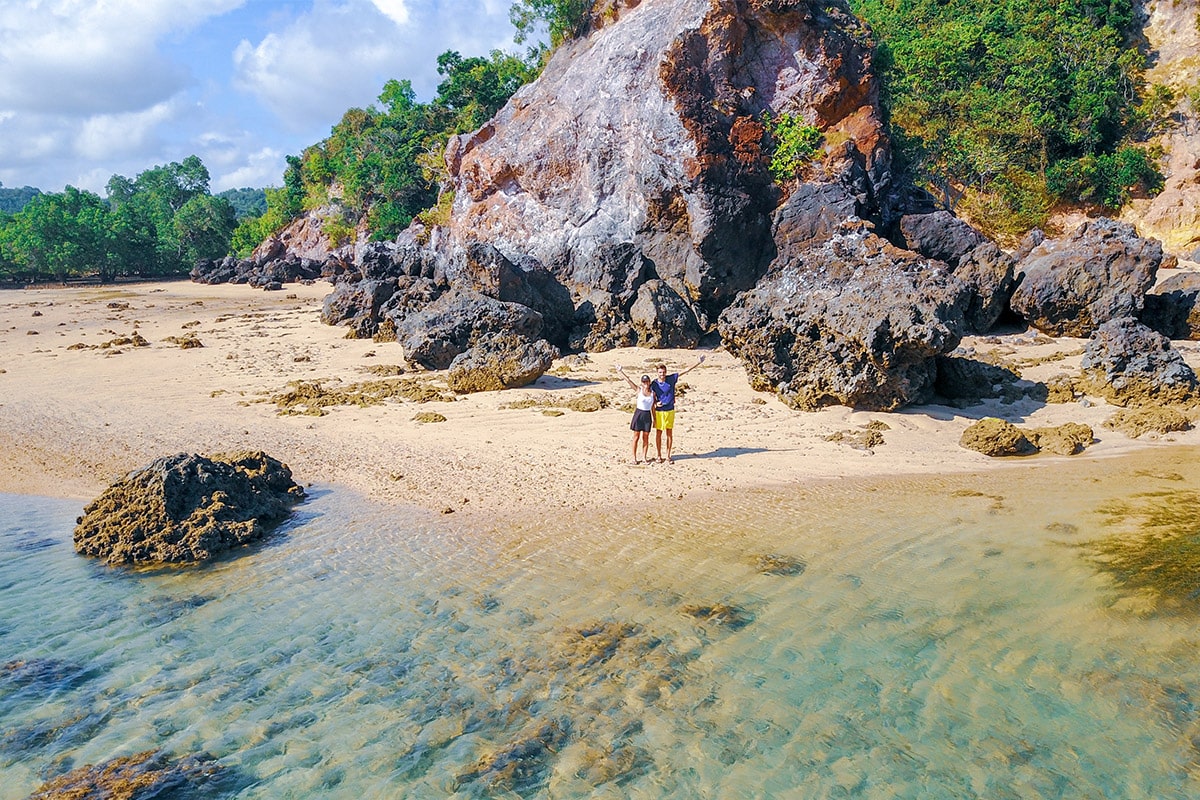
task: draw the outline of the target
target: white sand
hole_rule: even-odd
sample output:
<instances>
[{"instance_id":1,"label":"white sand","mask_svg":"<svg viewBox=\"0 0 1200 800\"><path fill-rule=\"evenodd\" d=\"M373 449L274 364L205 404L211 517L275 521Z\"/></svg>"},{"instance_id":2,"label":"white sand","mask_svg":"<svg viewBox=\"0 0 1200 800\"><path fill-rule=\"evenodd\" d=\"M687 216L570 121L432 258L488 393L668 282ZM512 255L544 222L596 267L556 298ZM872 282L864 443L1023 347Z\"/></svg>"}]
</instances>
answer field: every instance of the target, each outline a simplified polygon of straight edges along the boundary
<instances>
[{"instance_id":1,"label":"white sand","mask_svg":"<svg viewBox=\"0 0 1200 800\"><path fill-rule=\"evenodd\" d=\"M839 477L1004 469L1063 457L996 460L958 447L959 436L973 420L990 413L1029 427L1081 422L1092 426L1099 441L1076 459L1105 457L1139 448L1200 444L1200 431L1134 440L1100 426L1114 411L1102 402L1044 405L1031 402L959 410L941 406L910 407L897 413L855 412L842 407L804 414L750 388L739 363L722 349L705 351L708 361L682 378L687 390L678 401L675 464L631 464L629 420L633 393L613 369L619 363L634 377L664 358L672 372L695 362L700 352L624 349L562 362L530 388L464 396L453 402L420 404L392 401L366 408L338 406L324 416L281 416L273 402L256 402L283 391L290 380L318 381L331 388L375 378L366 367L402 363L398 344L344 339L345 330L320 324L318 311L329 284L289 285L282 292L172 282L106 287L12 290L0 294L0 491L91 499L118 476L169 453L260 449L288 463L301 483L346 485L384 502L410 504L487 520L638 504ZM1020 334L967 341L981 352L997 348L1013 361L1081 351L1084 342ZM608 409L548 416L539 408L506 409L501 406L530 397L556 404L589 392L601 392L614 404ZM856 431L875 419L886 424L885 443L868 452L824 439L839 431ZM1035 380L1078 367L1078 354L1026 369L1025 376ZM151 346L70 350L77 342L95 346L138 331ZM185 350L163 339L195 332L205 347ZM1200 366L1200 344L1175 343L1195 369ZM438 411L448 421L422 424L412 418L420 411ZM437 384L439 373L416 373Z\"/></svg>"}]
</instances>

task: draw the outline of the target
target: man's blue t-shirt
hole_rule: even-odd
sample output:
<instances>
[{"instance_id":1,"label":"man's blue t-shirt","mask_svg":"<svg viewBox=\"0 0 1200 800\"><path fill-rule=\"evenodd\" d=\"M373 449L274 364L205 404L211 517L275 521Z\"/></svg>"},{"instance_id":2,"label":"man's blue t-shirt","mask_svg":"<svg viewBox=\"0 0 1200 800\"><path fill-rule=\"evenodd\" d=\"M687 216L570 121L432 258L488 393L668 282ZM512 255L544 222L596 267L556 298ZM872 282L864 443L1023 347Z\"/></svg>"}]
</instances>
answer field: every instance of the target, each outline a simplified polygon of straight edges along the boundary
<instances>
[{"instance_id":1,"label":"man's blue t-shirt","mask_svg":"<svg viewBox=\"0 0 1200 800\"><path fill-rule=\"evenodd\" d=\"M658 405L656 410L663 411L674 411L675 390L679 374L668 374L662 382L656 379L652 381L651 388L657 400Z\"/></svg>"}]
</instances>

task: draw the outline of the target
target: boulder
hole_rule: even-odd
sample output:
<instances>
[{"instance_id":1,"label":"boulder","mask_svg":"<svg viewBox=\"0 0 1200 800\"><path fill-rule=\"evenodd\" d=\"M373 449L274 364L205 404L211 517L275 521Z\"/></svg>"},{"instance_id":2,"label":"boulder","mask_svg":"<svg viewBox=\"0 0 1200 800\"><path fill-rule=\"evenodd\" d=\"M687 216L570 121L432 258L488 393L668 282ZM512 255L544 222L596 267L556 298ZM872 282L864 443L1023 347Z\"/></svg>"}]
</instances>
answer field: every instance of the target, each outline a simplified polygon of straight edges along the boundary
<instances>
[{"instance_id":1,"label":"boulder","mask_svg":"<svg viewBox=\"0 0 1200 800\"><path fill-rule=\"evenodd\" d=\"M678 293L663 281L653 280L641 285L629 312L630 323L637 334L639 346L654 348L693 348L699 343L701 336L700 325L692 308Z\"/></svg>"},{"instance_id":2,"label":"boulder","mask_svg":"<svg viewBox=\"0 0 1200 800\"><path fill-rule=\"evenodd\" d=\"M905 247L927 258L942 261L954 269L958 266L961 259L986 241L983 235L967 223L945 210L938 210L930 213L905 215L900 218L899 229Z\"/></svg>"},{"instance_id":3,"label":"boulder","mask_svg":"<svg viewBox=\"0 0 1200 800\"><path fill-rule=\"evenodd\" d=\"M1200 339L1200 306L1196 303L1200 293L1200 272L1183 272L1171 276L1155 287L1145 296L1145 304L1140 319L1144 324L1170 339Z\"/></svg>"},{"instance_id":4,"label":"boulder","mask_svg":"<svg viewBox=\"0 0 1200 800\"><path fill-rule=\"evenodd\" d=\"M1091 427L1080 423L1066 423L1058 426L1035 428L1023 431L1030 441L1039 451L1046 451L1062 455L1076 455L1092 444L1094 440L1094 433Z\"/></svg>"},{"instance_id":5,"label":"boulder","mask_svg":"<svg viewBox=\"0 0 1200 800\"><path fill-rule=\"evenodd\" d=\"M1130 438L1137 438L1149 432L1161 434L1190 430L1193 426L1189 417L1177 408L1151 406L1137 409L1121 409L1102 424L1104 428L1121 432Z\"/></svg>"},{"instance_id":6,"label":"boulder","mask_svg":"<svg viewBox=\"0 0 1200 800\"><path fill-rule=\"evenodd\" d=\"M1098 328L1087 345L1081 362L1082 376L1078 387L1088 393L1102 397L1115 405L1130 407L1183 403L1196 400L1197 377L1178 352L1171 348L1170 340L1130 317L1106 322Z\"/></svg>"},{"instance_id":7,"label":"boulder","mask_svg":"<svg viewBox=\"0 0 1200 800\"><path fill-rule=\"evenodd\" d=\"M457 288L471 290L503 302L520 304L535 310L543 317L542 335L553 342L564 343L574 323L575 308L568 290L535 259L521 256L512 261L490 244L475 241L466 247L459 261L447 265L447 281Z\"/></svg>"},{"instance_id":8,"label":"boulder","mask_svg":"<svg viewBox=\"0 0 1200 800\"><path fill-rule=\"evenodd\" d=\"M487 335L509 333L531 342L540 339L543 325L541 314L525 305L500 301L475 291L460 289L451 289L412 313L396 311L390 315L396 330L396 340L403 346L405 358L410 364L433 370L447 369L456 357L465 352Z\"/></svg>"},{"instance_id":9,"label":"boulder","mask_svg":"<svg viewBox=\"0 0 1200 800\"><path fill-rule=\"evenodd\" d=\"M208 456L181 454L160 458L114 483L84 509L73 534L77 552L104 559L111 565L137 565L171 563L205 562L225 551L260 539L304 497L304 490L293 481L289 467L260 451Z\"/></svg>"},{"instance_id":10,"label":"boulder","mask_svg":"<svg viewBox=\"0 0 1200 800\"><path fill-rule=\"evenodd\" d=\"M576 309L575 324L569 343L570 348L594 352L601 352L621 347L631 347L637 344L638 336L625 309L617 296L601 291L592 291L582 297Z\"/></svg>"},{"instance_id":11,"label":"boulder","mask_svg":"<svg viewBox=\"0 0 1200 800\"><path fill-rule=\"evenodd\" d=\"M992 417L985 417L969 426L960 437L960 447L977 451L991 457L1025 456L1035 454L1038 449L1028 438L1024 432L1012 423Z\"/></svg>"},{"instance_id":12,"label":"boulder","mask_svg":"<svg viewBox=\"0 0 1200 800\"><path fill-rule=\"evenodd\" d=\"M481 338L469 349L456 357L450 364L447 384L451 390L460 393L499 390L524 386L534 382L549 368L559 353L555 347L544 339L531 341L512 334L502 333Z\"/></svg>"},{"instance_id":13,"label":"boulder","mask_svg":"<svg viewBox=\"0 0 1200 800\"><path fill-rule=\"evenodd\" d=\"M1141 311L1145 294L1153 284L1164 254L1160 242L1139 237L1131 225L1105 218L1086 221L1064 239L1046 240L1034 247L1017 266L1025 275L1011 298L1011 307L1034 327L1050 335L1088 337L1101 325L1112 320L1135 316Z\"/></svg>"},{"instance_id":14,"label":"boulder","mask_svg":"<svg viewBox=\"0 0 1200 800\"><path fill-rule=\"evenodd\" d=\"M968 333L985 334L993 328L1008 308L1017 283L1015 275L1015 259L990 242L984 242L960 258L952 273L970 288L972 293L965 315Z\"/></svg>"},{"instance_id":15,"label":"boulder","mask_svg":"<svg viewBox=\"0 0 1200 800\"><path fill-rule=\"evenodd\" d=\"M790 407L807 410L838 404L865 410L887 410L932 399L937 357L958 346L970 291L939 262L932 262L895 247L860 224L846 224L838 234L818 246L796 253L781 253L768 275L753 289L742 294L720 317L718 328L726 348L743 362L754 389L774 392Z\"/></svg>"}]
</instances>

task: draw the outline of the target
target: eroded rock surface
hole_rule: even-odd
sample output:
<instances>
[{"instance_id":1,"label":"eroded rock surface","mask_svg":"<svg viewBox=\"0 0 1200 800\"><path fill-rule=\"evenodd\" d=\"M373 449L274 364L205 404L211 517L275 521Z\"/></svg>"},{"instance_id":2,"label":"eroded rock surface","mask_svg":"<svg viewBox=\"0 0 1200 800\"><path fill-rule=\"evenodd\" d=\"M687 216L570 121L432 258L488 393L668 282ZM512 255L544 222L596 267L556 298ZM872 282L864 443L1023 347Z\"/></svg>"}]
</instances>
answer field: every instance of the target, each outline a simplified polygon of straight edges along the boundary
<instances>
[{"instance_id":1,"label":"eroded rock surface","mask_svg":"<svg viewBox=\"0 0 1200 800\"><path fill-rule=\"evenodd\" d=\"M223 552L261 538L304 497L304 490L293 481L289 467L259 451L209 456L181 454L161 458L117 481L85 508L74 531L75 549L81 554L101 558L114 565L134 565L206 562Z\"/></svg>"},{"instance_id":2,"label":"eroded rock surface","mask_svg":"<svg viewBox=\"0 0 1200 800\"><path fill-rule=\"evenodd\" d=\"M863 227L848 228L823 244L779 261L755 289L744 293L720 316L719 327L725 346L745 363L753 388L774 392L791 407L810 411L837 404L868 410L890 410L906 404L925 402L932 398L936 371L935 357L953 350L960 340L969 291L941 265L895 247Z\"/></svg>"},{"instance_id":3,"label":"eroded rock surface","mask_svg":"<svg viewBox=\"0 0 1200 800\"><path fill-rule=\"evenodd\" d=\"M1192 402L1196 399L1197 381L1195 374L1178 352L1173 349L1168 339L1130 317L1105 323L1098 328L1087 345L1081 362L1082 376L1078 386L1088 393L1102 397L1115 405L1134 407Z\"/></svg>"},{"instance_id":4,"label":"eroded rock surface","mask_svg":"<svg viewBox=\"0 0 1200 800\"><path fill-rule=\"evenodd\" d=\"M1046 239L1032 249L1018 266L1025 276L1012 296L1011 307L1033 326L1050 335L1088 337L1101 325L1112 320L1136 316L1141 311L1146 293L1153 285L1163 254L1159 241L1139 237L1130 224L1102 218L1087 221L1063 239Z\"/></svg>"}]
</instances>

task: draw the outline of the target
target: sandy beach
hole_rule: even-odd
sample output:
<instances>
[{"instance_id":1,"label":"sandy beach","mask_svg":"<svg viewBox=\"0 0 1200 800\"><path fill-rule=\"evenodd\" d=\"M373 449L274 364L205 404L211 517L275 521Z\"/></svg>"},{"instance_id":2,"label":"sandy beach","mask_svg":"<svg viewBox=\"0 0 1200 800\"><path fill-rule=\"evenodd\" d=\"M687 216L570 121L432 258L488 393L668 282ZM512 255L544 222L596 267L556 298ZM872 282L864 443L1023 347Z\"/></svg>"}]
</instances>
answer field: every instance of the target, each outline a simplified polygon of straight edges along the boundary
<instances>
[{"instance_id":1,"label":"sandy beach","mask_svg":"<svg viewBox=\"0 0 1200 800\"><path fill-rule=\"evenodd\" d=\"M691 351L625 349L561 359L536 384L520 389L423 402L391 398L376 404L329 406L323 415L282 413L276 399L298 381L341 392L369 382L408 383L450 398L439 373L401 372L401 351L396 343L345 339L343 329L322 325L318 315L329 284L291 285L271 293L240 286L165 282L102 287L35 288L0 292L0 492L90 499L120 475L170 453L259 449L287 463L302 484L350 486L377 501L417 506L467 522L685 501L696 496L848 477L1009 469L1066 457L1049 455L998 460L959 447L961 431L981 416L1001 416L1026 427L1078 422L1093 426L1098 441L1076 459L1103 458L1145 448L1200 444L1200 431L1133 439L1101 427L1115 409L1098 400L1061 405L993 400L965 410L938 405L910 407L895 413L859 412L839 407L812 413L792 411L772 396L752 391L738 362L718 347ZM632 464L629 423L633 392L614 370L619 363L634 378L663 359L672 372L693 364L702 352L707 361L681 379L674 463ZM964 341L980 353L995 350L1034 381L1077 368L1084 341L1048 338L1029 331ZM872 422L885 442L865 450L844 443ZM571 409L568 403L595 392L607 399L609 407L591 412ZM1200 370L1200 343L1176 342L1189 364ZM423 412L438 412L446 421L424 423L414 418ZM180 346L190 336L204 346ZM138 334L145 344L123 343Z\"/></svg>"}]
</instances>

